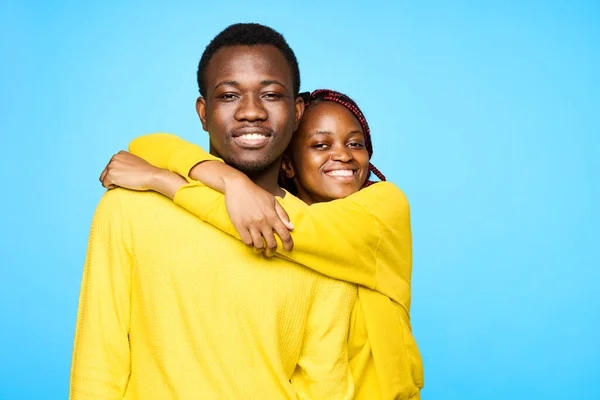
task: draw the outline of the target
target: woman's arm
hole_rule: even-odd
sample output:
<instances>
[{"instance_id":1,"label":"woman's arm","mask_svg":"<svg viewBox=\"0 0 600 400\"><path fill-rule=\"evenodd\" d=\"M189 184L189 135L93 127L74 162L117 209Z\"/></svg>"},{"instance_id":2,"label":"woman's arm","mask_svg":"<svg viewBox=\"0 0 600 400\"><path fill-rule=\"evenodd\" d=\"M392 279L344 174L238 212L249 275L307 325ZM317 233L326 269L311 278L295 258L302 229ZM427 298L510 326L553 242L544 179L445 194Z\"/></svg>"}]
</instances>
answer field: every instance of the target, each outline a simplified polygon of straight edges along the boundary
<instances>
[{"instance_id":1,"label":"woman's arm","mask_svg":"<svg viewBox=\"0 0 600 400\"><path fill-rule=\"evenodd\" d=\"M326 203L315 204L309 207L291 195L286 196L283 202L296 228L292 235L295 243L294 252L278 251L280 256L293 260L331 277L363 285L378 290L397 301L397 290L404 289L410 284L411 264L411 243L409 206L405 196L397 187L390 183L378 183L346 198ZM208 160L221 161L197 146L168 133L142 136L131 143L130 149L156 166L170 169L187 178L191 183L180 188L174 196L175 202L222 230L240 239L237 226L232 223L228 214L226 200L239 201L239 197L250 192L249 198L260 199L269 207L271 194L242 180L231 180L237 185L230 185L230 194L238 193L232 196L224 196L199 182L194 182L189 178L201 178L202 169L214 163L203 163ZM223 180L221 189L227 193L227 180ZM261 219L259 212L252 218ZM213 183L216 189L220 182Z\"/></svg>"},{"instance_id":2,"label":"woman's arm","mask_svg":"<svg viewBox=\"0 0 600 400\"><path fill-rule=\"evenodd\" d=\"M133 140L129 145L129 152L142 158L156 167L169 170L178 174L186 179L189 179L190 171L193 167L202 162L207 161L211 161L224 162L219 158L214 156L204 151L201 147L186 141L173 134L163 133L156 133L141 136Z\"/></svg>"},{"instance_id":3,"label":"woman's arm","mask_svg":"<svg viewBox=\"0 0 600 400\"><path fill-rule=\"evenodd\" d=\"M403 296L409 292L412 260L409 205L403 193L392 183L381 182L364 189L344 199L308 206L288 193L282 202L295 226L292 236L294 241L294 249L291 253L277 249L277 255L292 260L328 276L369 287L382 293L408 308L407 300ZM232 236L240 237L228 216L223 195L197 182L183 186L176 194L173 200L179 205Z\"/></svg>"},{"instance_id":4,"label":"woman's arm","mask_svg":"<svg viewBox=\"0 0 600 400\"><path fill-rule=\"evenodd\" d=\"M229 216L243 242L265 252L269 256L273 255L278 244L275 238L276 233L279 237L285 251L293 250L293 241L289 232L293 228L285 211L272 195L261 189L256 185L243 173L225 164L218 158L207 153L200 147L171 134L158 133L139 137L132 141L129 147L132 153L121 151L112 158L100 177L102 184L109 189L118 186L135 190L154 190L172 198L177 190L187 182L182 177L192 182L191 177L220 192L226 194L225 203Z\"/></svg>"}]
</instances>

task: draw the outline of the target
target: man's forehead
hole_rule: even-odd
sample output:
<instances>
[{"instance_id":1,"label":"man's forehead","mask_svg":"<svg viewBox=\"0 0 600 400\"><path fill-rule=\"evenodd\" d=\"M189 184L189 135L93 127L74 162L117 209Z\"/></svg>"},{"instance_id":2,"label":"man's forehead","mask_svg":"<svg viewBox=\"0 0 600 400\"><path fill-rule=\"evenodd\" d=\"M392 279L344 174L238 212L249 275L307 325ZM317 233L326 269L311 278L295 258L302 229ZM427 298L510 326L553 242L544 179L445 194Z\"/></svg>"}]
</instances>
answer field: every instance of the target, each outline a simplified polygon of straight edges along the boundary
<instances>
[{"instance_id":1,"label":"man's forehead","mask_svg":"<svg viewBox=\"0 0 600 400\"><path fill-rule=\"evenodd\" d=\"M215 52L208 65L206 72L214 77L226 74L239 74L266 73L292 77L291 71L288 63L281 51L276 47L272 45L256 45L252 46L234 46L224 47Z\"/></svg>"}]
</instances>

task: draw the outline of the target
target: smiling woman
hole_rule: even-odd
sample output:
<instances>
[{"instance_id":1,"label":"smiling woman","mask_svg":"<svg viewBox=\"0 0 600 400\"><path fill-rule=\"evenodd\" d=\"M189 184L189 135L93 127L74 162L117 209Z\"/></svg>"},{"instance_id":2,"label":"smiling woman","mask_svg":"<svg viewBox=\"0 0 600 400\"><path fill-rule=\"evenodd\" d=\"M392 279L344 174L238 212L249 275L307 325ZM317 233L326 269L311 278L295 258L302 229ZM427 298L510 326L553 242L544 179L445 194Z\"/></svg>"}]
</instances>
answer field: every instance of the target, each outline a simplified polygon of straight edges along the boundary
<instances>
[{"instance_id":1,"label":"smiling woman","mask_svg":"<svg viewBox=\"0 0 600 400\"><path fill-rule=\"evenodd\" d=\"M369 129L364 120L364 128L349 108L334 101L324 100L325 95L306 101L311 106L306 108L305 114L284 156L282 167L282 175L287 179L282 184L308 204L342 198L358 191L365 183L369 174L369 160L371 151L367 149L365 132ZM340 97L344 95L331 91L325 91L326 95Z\"/></svg>"}]
</instances>

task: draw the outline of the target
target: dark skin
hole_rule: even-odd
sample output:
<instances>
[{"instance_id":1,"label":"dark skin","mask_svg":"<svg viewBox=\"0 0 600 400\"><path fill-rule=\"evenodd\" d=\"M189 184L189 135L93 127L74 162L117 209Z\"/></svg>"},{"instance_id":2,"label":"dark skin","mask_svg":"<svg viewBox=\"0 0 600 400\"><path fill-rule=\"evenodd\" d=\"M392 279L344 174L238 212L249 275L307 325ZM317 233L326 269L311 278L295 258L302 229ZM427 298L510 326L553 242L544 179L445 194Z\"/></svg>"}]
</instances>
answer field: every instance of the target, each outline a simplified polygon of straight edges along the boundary
<instances>
[{"instance_id":1,"label":"dark skin","mask_svg":"<svg viewBox=\"0 0 600 400\"><path fill-rule=\"evenodd\" d=\"M367 179L369 163L369 154L365 147L364 133L358 120L346 107L331 101L314 102L307 110L284 156L282 167L287 177L292 179L298 191L298 197L308 204L324 202L346 197L358 191Z\"/></svg>"},{"instance_id":2,"label":"dark skin","mask_svg":"<svg viewBox=\"0 0 600 400\"><path fill-rule=\"evenodd\" d=\"M285 57L274 45L257 45L255 46L234 46L221 48L213 56L205 72L206 98L199 97L195 105L204 130L210 134L210 152L226 161L226 163L243 172L257 185L274 195L284 196L284 191L278 186L277 181L283 153L287 147L304 111L304 103L300 98L295 96L293 89L292 71Z\"/></svg>"}]
</instances>

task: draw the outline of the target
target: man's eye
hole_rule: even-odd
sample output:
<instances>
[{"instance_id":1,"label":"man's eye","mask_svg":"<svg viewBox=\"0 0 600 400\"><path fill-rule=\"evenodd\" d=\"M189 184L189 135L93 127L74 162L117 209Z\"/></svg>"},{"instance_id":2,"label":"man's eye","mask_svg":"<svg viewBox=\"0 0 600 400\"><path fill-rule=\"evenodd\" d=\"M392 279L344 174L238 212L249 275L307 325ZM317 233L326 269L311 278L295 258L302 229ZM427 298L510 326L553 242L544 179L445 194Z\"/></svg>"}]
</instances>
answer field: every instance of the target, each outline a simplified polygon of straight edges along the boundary
<instances>
[{"instance_id":1,"label":"man's eye","mask_svg":"<svg viewBox=\"0 0 600 400\"><path fill-rule=\"evenodd\" d=\"M279 99L283 96L281 94L277 93L267 93L263 95L264 98L272 100L273 99Z\"/></svg>"},{"instance_id":2,"label":"man's eye","mask_svg":"<svg viewBox=\"0 0 600 400\"><path fill-rule=\"evenodd\" d=\"M219 97L224 100L233 100L236 96L233 94L229 93L225 93L220 96Z\"/></svg>"}]
</instances>

